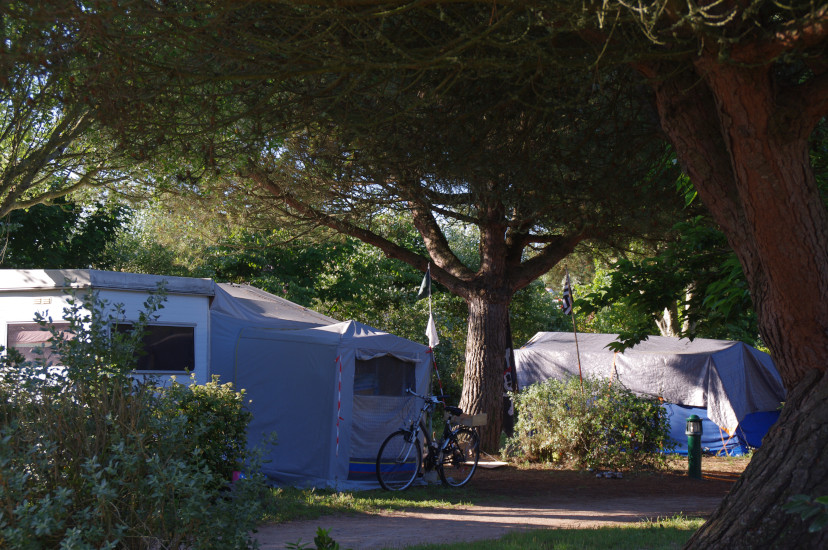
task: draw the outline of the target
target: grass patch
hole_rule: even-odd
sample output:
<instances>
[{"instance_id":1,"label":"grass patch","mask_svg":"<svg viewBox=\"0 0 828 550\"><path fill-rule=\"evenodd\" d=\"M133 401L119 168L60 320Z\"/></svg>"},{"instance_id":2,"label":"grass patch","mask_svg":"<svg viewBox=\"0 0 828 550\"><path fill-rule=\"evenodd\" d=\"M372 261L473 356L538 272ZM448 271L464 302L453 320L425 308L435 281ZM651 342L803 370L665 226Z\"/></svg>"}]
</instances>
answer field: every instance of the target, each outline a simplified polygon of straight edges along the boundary
<instances>
[{"instance_id":1,"label":"grass patch","mask_svg":"<svg viewBox=\"0 0 828 550\"><path fill-rule=\"evenodd\" d=\"M628 526L587 529L553 529L529 531L510 534L499 539L464 543L419 545L408 547L408 550L521 550L527 548L541 548L545 550L581 550L628 549L633 548L645 550L676 549L682 548L689 538L705 521L700 518L689 518L682 515L669 518L632 523Z\"/></svg>"},{"instance_id":2,"label":"grass patch","mask_svg":"<svg viewBox=\"0 0 828 550\"><path fill-rule=\"evenodd\" d=\"M473 488L446 488L439 485L421 487L414 487L402 492L391 492L380 490L349 492L338 492L330 490L286 488L272 489L268 496L262 521L268 523L279 523L300 519L312 519L331 514L374 514L379 512L421 508L450 508L456 506L471 504L479 497Z\"/></svg>"}]
</instances>

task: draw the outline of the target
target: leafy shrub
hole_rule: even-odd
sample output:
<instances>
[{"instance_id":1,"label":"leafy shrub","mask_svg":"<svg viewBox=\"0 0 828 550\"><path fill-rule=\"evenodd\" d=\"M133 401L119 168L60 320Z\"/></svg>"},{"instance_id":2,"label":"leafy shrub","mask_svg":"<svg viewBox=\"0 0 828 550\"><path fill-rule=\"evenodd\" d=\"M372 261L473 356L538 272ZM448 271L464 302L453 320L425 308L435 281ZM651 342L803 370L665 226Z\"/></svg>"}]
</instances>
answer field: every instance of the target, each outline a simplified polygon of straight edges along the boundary
<instances>
[{"instance_id":1,"label":"leafy shrub","mask_svg":"<svg viewBox=\"0 0 828 550\"><path fill-rule=\"evenodd\" d=\"M0 547L27 549L78 548L247 548L254 544L249 534L259 518L263 479L252 474L229 489L227 470L236 468L246 457L240 440L250 416L241 406L241 395L216 384L203 388L178 385L164 389L150 383L137 383L130 375L145 325L162 304L163 296L152 296L132 333L107 330L123 318L123 308L110 306L93 295L83 304L73 298L65 314L75 338L64 340L54 333L51 344L61 356L61 369L37 361L26 362L12 350L0 359ZM38 319L45 327L49 320Z\"/></svg>"},{"instance_id":2,"label":"leafy shrub","mask_svg":"<svg viewBox=\"0 0 828 550\"><path fill-rule=\"evenodd\" d=\"M175 382L170 386L163 388L167 399L177 407L179 413L188 418L184 429L187 440L201 452L205 465L222 480L231 479L232 473L242 469L246 446L246 428L252 418L252 413L244 407L244 391L236 392L231 384L218 384L218 376L214 376L212 381L204 385L197 385L193 376L188 386Z\"/></svg>"},{"instance_id":3,"label":"leafy shrub","mask_svg":"<svg viewBox=\"0 0 828 550\"><path fill-rule=\"evenodd\" d=\"M556 462L582 468L617 470L662 467L666 462L664 451L672 450L673 444L669 437L669 424L666 412L658 401L638 397L618 383L612 384L607 380L583 379L583 387L576 376L563 381L551 379L544 383L529 386L514 396L517 418L514 437L507 441L507 451L534 461Z\"/></svg>"}]
</instances>

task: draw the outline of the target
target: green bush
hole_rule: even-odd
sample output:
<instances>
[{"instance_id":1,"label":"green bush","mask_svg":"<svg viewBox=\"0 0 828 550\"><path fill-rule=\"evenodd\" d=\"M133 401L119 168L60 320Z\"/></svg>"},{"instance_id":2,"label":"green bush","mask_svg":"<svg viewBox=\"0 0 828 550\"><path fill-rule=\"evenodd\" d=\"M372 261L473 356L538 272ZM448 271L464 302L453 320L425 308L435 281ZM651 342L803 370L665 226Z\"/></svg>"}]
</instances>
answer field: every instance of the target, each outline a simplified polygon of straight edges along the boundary
<instances>
[{"instance_id":1,"label":"green bush","mask_svg":"<svg viewBox=\"0 0 828 550\"><path fill-rule=\"evenodd\" d=\"M251 475L231 486L228 474L246 459L242 438L250 416L241 406L243 396L215 383L204 387L176 385L164 389L150 383L137 383L130 375L144 328L164 299L153 295L132 333L122 334L108 329L123 318L123 311L91 296L84 305L73 299L66 313L74 338L65 341L54 335L51 343L60 355L62 368L55 368L40 361L26 362L12 350L0 359L0 547L25 549L172 548L248 548L255 544L250 535L261 514L260 499L264 486L262 477Z\"/></svg>"},{"instance_id":2,"label":"green bush","mask_svg":"<svg viewBox=\"0 0 828 550\"><path fill-rule=\"evenodd\" d=\"M233 472L242 469L246 446L246 429L253 415L244 405L244 391L236 392L230 383L222 385L218 383L218 376L214 376L212 381L204 385L197 385L193 376L188 386L175 382L164 389L167 398L187 420L185 427L186 439L201 453L206 466L222 480L230 480Z\"/></svg>"},{"instance_id":3,"label":"green bush","mask_svg":"<svg viewBox=\"0 0 828 550\"><path fill-rule=\"evenodd\" d=\"M534 461L555 462L573 467L606 470L623 470L661 467L667 463L664 451L670 451L674 445L669 437L669 424L666 412L658 401L638 397L618 383L612 384L607 380L583 379L583 386L576 376L563 381L551 379L544 383L529 386L514 396L517 418L514 437L507 441L507 452Z\"/></svg>"}]
</instances>

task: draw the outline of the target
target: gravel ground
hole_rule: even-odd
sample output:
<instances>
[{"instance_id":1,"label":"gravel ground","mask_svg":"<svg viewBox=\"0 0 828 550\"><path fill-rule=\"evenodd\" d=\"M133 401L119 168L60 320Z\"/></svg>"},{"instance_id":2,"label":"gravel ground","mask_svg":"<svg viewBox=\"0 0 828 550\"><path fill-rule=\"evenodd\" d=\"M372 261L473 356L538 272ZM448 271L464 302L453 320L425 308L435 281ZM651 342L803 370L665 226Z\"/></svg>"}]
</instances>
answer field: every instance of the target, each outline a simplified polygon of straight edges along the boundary
<instances>
[{"instance_id":1,"label":"gravel ground","mask_svg":"<svg viewBox=\"0 0 828 550\"><path fill-rule=\"evenodd\" d=\"M520 469L510 466L491 470L479 469L470 483L478 497L476 505L366 514L327 516L312 520L261 526L257 535L261 548L267 550L280 549L300 541L312 548L317 527L329 528L330 534L342 547L357 550L406 547L414 544L495 539L515 530L557 528L591 528L670 516L680 513L703 517L713 511L747 464L747 459L706 458L703 462L703 480L690 479L685 475L686 463L675 463L671 472L628 474L619 479L598 478L591 473L542 469Z\"/></svg>"}]
</instances>

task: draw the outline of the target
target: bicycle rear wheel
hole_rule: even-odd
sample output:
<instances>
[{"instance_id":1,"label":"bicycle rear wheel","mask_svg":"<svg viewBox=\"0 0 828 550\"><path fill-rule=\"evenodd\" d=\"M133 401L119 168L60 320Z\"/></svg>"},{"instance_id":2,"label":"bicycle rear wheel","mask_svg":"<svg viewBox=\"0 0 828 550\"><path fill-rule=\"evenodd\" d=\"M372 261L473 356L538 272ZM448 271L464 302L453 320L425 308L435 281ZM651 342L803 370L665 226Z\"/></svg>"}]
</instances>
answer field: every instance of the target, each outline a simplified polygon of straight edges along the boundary
<instances>
[{"instance_id":1,"label":"bicycle rear wheel","mask_svg":"<svg viewBox=\"0 0 828 550\"><path fill-rule=\"evenodd\" d=\"M411 433L405 430L400 430L388 436L381 446L377 457L376 466L377 477L382 487L387 490L396 491L403 490L409 487L416 477L422 462L422 452L418 438L412 437Z\"/></svg>"},{"instance_id":2,"label":"bicycle rear wheel","mask_svg":"<svg viewBox=\"0 0 828 550\"><path fill-rule=\"evenodd\" d=\"M465 485L471 478L476 470L480 454L478 434L469 427L461 427L454 432L448 445L444 451L441 463L437 467L438 473L443 484L447 486L458 487Z\"/></svg>"}]
</instances>

